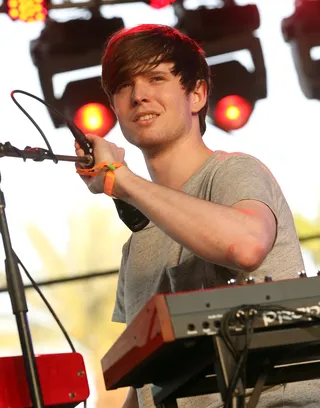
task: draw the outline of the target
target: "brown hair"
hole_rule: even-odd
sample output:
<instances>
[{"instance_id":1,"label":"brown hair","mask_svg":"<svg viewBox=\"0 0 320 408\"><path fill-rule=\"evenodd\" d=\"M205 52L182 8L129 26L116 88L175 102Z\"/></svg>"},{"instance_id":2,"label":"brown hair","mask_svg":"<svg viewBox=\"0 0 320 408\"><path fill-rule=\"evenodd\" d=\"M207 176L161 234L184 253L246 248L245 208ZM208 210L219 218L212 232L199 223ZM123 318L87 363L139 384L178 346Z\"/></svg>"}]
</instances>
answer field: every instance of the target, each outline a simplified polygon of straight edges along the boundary
<instances>
[{"instance_id":1,"label":"brown hair","mask_svg":"<svg viewBox=\"0 0 320 408\"><path fill-rule=\"evenodd\" d=\"M148 24L144 24L133 28L120 30L113 35L108 42L105 52L102 59L102 86L111 101L114 93L119 85L130 78L135 74L144 72L151 69L164 62L170 62L174 64L172 71L173 75L180 76L180 81L187 94L194 90L199 80L205 81L208 91L210 90L210 71L205 59L203 51L195 41L169 26ZM205 120L208 108L208 99L206 105L198 112L201 135L203 135L206 129L206 125Z\"/></svg>"}]
</instances>

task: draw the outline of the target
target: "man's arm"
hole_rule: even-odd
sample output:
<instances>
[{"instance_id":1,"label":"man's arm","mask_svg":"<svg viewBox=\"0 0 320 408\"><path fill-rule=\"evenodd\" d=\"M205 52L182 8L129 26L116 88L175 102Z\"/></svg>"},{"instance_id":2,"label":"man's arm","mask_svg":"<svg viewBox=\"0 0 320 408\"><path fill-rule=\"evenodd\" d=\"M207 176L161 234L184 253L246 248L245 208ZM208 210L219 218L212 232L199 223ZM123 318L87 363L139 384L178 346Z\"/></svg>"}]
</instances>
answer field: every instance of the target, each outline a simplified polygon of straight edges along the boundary
<instances>
[{"instance_id":1,"label":"man's arm","mask_svg":"<svg viewBox=\"0 0 320 408\"><path fill-rule=\"evenodd\" d=\"M174 240L207 261L231 268L252 271L258 267L272 248L276 235L276 221L274 215L267 205L255 200L246 200L240 201L231 207L215 204L163 186L147 181L132 173L126 166L116 169L116 181L114 189L115 196L126 201L137 208Z\"/></svg>"},{"instance_id":2,"label":"man's arm","mask_svg":"<svg viewBox=\"0 0 320 408\"><path fill-rule=\"evenodd\" d=\"M136 390L132 387L130 387L130 388L125 401L122 407L123 408L139 408L137 394Z\"/></svg>"},{"instance_id":3,"label":"man's arm","mask_svg":"<svg viewBox=\"0 0 320 408\"><path fill-rule=\"evenodd\" d=\"M217 204L197 198L176 190L152 183L139 177L124 166L115 170L116 175L113 191L114 196L128 202L137 208L174 240L200 257L210 262L231 268L250 272L258 268L272 248L276 235L276 221L274 215L268 206L259 201L251 200L245 200L235 203L232 207ZM93 143L95 162L100 163L124 162L124 150L111 143L93 135L87 135L89 141ZM102 193L104 189L104 175L102 171L97 177L82 177L90 190L95 193ZM79 145L75 142L76 154L81 157L84 153Z\"/></svg>"}]
</instances>

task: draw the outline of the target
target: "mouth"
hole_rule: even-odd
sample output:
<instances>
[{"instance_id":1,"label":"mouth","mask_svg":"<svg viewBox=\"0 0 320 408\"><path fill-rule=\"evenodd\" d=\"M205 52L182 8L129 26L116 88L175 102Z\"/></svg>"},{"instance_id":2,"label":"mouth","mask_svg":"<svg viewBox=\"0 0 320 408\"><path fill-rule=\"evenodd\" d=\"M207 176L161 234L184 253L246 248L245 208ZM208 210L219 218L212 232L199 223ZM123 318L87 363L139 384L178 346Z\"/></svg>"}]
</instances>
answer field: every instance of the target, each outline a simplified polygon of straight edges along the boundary
<instances>
[{"instance_id":1,"label":"mouth","mask_svg":"<svg viewBox=\"0 0 320 408\"><path fill-rule=\"evenodd\" d=\"M153 122L159 115L160 114L149 113L151 114L145 114L140 116L135 119L135 122L139 124L148 124Z\"/></svg>"}]
</instances>

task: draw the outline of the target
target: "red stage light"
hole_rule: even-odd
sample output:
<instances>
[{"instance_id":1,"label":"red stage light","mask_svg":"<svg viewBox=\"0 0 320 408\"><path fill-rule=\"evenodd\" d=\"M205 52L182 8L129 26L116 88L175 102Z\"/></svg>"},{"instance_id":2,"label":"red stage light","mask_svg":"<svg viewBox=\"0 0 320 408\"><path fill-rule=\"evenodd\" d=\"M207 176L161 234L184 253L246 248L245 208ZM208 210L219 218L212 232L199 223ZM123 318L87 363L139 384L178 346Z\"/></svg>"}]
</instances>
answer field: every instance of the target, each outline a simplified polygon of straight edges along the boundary
<instances>
[{"instance_id":1,"label":"red stage light","mask_svg":"<svg viewBox=\"0 0 320 408\"><path fill-rule=\"evenodd\" d=\"M236 130L242 128L248 121L253 110L253 106L245 99L237 95L228 95L220 100L217 104L214 110L213 115L214 120L216 125L221 128L227 131Z\"/></svg>"},{"instance_id":2,"label":"red stage light","mask_svg":"<svg viewBox=\"0 0 320 408\"><path fill-rule=\"evenodd\" d=\"M150 0L150 1L149 5L154 8L157 9L163 8L174 2L176 0Z\"/></svg>"},{"instance_id":3,"label":"red stage light","mask_svg":"<svg viewBox=\"0 0 320 408\"><path fill-rule=\"evenodd\" d=\"M74 123L86 134L93 134L102 137L106 136L109 132L114 126L116 122L115 118L111 111L105 106L99 103L91 103L84 105L76 111L74 118Z\"/></svg>"},{"instance_id":4,"label":"red stage light","mask_svg":"<svg viewBox=\"0 0 320 408\"><path fill-rule=\"evenodd\" d=\"M27 22L40 21L45 21L48 12L46 5L46 0L7 0L7 10L9 17L13 20L18 20Z\"/></svg>"}]
</instances>

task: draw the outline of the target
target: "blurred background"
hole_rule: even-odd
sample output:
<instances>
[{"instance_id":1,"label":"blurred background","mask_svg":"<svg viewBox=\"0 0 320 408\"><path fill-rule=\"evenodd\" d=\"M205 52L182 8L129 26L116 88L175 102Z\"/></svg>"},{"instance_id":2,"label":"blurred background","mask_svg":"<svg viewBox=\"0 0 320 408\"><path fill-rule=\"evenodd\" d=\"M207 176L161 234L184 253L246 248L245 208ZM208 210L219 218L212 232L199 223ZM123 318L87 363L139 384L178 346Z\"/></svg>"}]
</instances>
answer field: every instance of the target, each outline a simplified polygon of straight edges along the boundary
<instances>
[{"instance_id":1,"label":"blurred background","mask_svg":"<svg viewBox=\"0 0 320 408\"><path fill-rule=\"evenodd\" d=\"M0 5L0 88L1 148L7 142L21 150L27 146L47 148L36 128L14 104L10 96L11 90L22 89L44 99L86 132L98 134L126 149L126 161L132 170L143 177L149 178L140 152L125 141L99 85L100 61L107 38L113 31L143 23L157 23L175 26L198 41L205 50L213 75L213 86L205 142L212 150L241 151L256 156L270 168L280 184L293 212L303 252L307 275L316 275L320 262L320 224L319 219L320 183L318 142L320 135L320 0L240 0L236 1L156 0L137 2L130 0L1 0ZM104 390L100 361L124 328L121 324L111 323L122 246L131 232L119 219L113 201L105 197L90 194L75 172L74 163L46 161L40 162L0 156L1 188L6 198L6 212L13 248L47 298L68 332L77 350L84 356L91 392L87 407L121 407L126 391L122 389L109 392ZM29 311L28 315L36 354L69 352L69 346L48 310L21 270L26 289ZM58 117L49 114L45 106L23 94L15 94L18 100L43 130L55 154L74 155L73 136ZM15 320L12 314L5 276L4 252L1 244L0 283L0 357L21 354Z\"/></svg>"}]
</instances>

